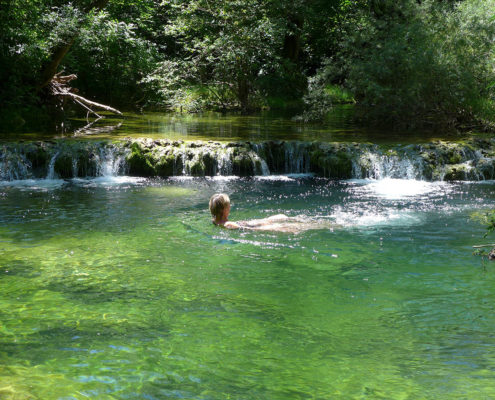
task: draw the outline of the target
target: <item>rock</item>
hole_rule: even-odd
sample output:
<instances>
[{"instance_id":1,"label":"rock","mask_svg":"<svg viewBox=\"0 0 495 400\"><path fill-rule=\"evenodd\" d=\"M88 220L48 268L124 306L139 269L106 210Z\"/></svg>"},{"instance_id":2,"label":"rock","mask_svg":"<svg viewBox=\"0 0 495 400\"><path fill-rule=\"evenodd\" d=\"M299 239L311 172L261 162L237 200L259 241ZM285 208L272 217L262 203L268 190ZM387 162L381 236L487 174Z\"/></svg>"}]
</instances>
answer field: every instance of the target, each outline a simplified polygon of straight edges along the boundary
<instances>
[{"instance_id":1,"label":"rock","mask_svg":"<svg viewBox=\"0 0 495 400\"><path fill-rule=\"evenodd\" d=\"M156 172L155 167L151 161L151 156L150 158L149 153L145 153L138 142L134 142L131 146L131 153L127 157L127 162L129 166L129 174L133 176L142 176L146 177L155 176Z\"/></svg>"},{"instance_id":2,"label":"rock","mask_svg":"<svg viewBox=\"0 0 495 400\"><path fill-rule=\"evenodd\" d=\"M73 174L72 162L72 158L70 154L61 154L56 158L54 166L54 170L58 177L63 179L72 178Z\"/></svg>"},{"instance_id":3,"label":"rock","mask_svg":"<svg viewBox=\"0 0 495 400\"><path fill-rule=\"evenodd\" d=\"M31 146L27 149L26 153L26 157L30 162L32 166L33 170L41 170L41 169L45 170L47 165L49 161L49 155L45 148L37 143L36 146Z\"/></svg>"},{"instance_id":4,"label":"rock","mask_svg":"<svg viewBox=\"0 0 495 400\"><path fill-rule=\"evenodd\" d=\"M218 164L216 159L215 158L211 153L207 152L202 154L202 159L204 167L204 174L208 176L212 176L216 174L217 164Z\"/></svg>"},{"instance_id":5,"label":"rock","mask_svg":"<svg viewBox=\"0 0 495 400\"><path fill-rule=\"evenodd\" d=\"M493 159L486 158L478 161L476 165L476 169L478 174L481 178L486 180L493 179L495 178L495 158Z\"/></svg>"},{"instance_id":6,"label":"rock","mask_svg":"<svg viewBox=\"0 0 495 400\"><path fill-rule=\"evenodd\" d=\"M254 165L253 161L249 155L244 153L236 156L233 160L233 174L240 176L251 176L255 174Z\"/></svg>"},{"instance_id":7,"label":"rock","mask_svg":"<svg viewBox=\"0 0 495 400\"><path fill-rule=\"evenodd\" d=\"M189 164L190 174L193 176L204 176L205 174L205 166L202 160L203 159L198 158L191 163Z\"/></svg>"},{"instance_id":8,"label":"rock","mask_svg":"<svg viewBox=\"0 0 495 400\"><path fill-rule=\"evenodd\" d=\"M158 176L162 177L166 177L173 176L176 172L176 168L175 157L171 154L166 154L159 158L159 159L155 165L155 171ZM182 163L180 169L182 171Z\"/></svg>"},{"instance_id":9,"label":"rock","mask_svg":"<svg viewBox=\"0 0 495 400\"><path fill-rule=\"evenodd\" d=\"M452 181L467 180L476 179L475 173L473 173L473 168L466 164L455 164L453 165L448 165L445 167L445 171L443 179L447 181Z\"/></svg>"},{"instance_id":10,"label":"rock","mask_svg":"<svg viewBox=\"0 0 495 400\"><path fill-rule=\"evenodd\" d=\"M98 169L98 165L96 155L92 152L81 152L77 159L77 176L79 177L96 176Z\"/></svg>"},{"instance_id":11,"label":"rock","mask_svg":"<svg viewBox=\"0 0 495 400\"><path fill-rule=\"evenodd\" d=\"M311 170L325 177L328 177L334 179L348 179L352 178L352 158L351 153L344 151L332 152L334 151L324 152L321 150L317 150L311 154Z\"/></svg>"}]
</instances>

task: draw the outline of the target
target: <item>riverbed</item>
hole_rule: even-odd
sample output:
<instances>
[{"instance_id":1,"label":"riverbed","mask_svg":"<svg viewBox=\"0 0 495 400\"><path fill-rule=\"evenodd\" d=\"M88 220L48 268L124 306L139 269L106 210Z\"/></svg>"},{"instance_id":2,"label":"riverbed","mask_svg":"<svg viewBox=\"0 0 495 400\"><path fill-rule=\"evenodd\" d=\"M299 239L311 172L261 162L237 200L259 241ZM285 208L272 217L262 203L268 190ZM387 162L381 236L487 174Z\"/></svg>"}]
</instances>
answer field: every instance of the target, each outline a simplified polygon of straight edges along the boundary
<instances>
[{"instance_id":1,"label":"riverbed","mask_svg":"<svg viewBox=\"0 0 495 400\"><path fill-rule=\"evenodd\" d=\"M62 180L35 179L3 183L0 189L0 396L9 399L152 399L175 398L200 399L321 399L378 398L411 399L491 398L495 396L494 266L472 255L472 245L480 243L485 230L471 215L493 207L495 198L494 182L452 183L394 179L337 181L298 175L273 175L248 178L224 177L202 178L178 177L165 180L123 176ZM254 218L280 213L328 223L297 234L222 230L212 225L207 207L209 196L216 192L228 192L232 200L232 220Z\"/></svg>"}]
</instances>

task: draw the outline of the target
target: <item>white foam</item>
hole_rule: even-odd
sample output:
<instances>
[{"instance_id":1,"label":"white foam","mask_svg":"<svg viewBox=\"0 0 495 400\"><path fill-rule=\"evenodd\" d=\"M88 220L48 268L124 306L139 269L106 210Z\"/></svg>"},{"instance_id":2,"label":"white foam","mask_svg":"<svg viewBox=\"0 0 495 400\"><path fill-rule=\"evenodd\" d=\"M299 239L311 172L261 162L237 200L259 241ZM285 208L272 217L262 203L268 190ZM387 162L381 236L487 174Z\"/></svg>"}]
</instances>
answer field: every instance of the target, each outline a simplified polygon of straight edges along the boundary
<instances>
[{"instance_id":1,"label":"white foam","mask_svg":"<svg viewBox=\"0 0 495 400\"><path fill-rule=\"evenodd\" d=\"M399 179L386 178L379 180L356 180L350 181L363 185L358 187L358 191L364 191L377 196L389 199L398 199L419 196L440 191L446 188L448 184L443 182L431 182L409 179Z\"/></svg>"},{"instance_id":2,"label":"white foam","mask_svg":"<svg viewBox=\"0 0 495 400\"><path fill-rule=\"evenodd\" d=\"M0 187L14 187L31 189L36 190L44 190L57 188L62 186L66 182L62 179L25 179L23 180L0 181Z\"/></svg>"},{"instance_id":3,"label":"white foam","mask_svg":"<svg viewBox=\"0 0 495 400\"><path fill-rule=\"evenodd\" d=\"M76 184L80 183L81 184L92 184L104 186L109 186L127 184L139 184L145 182L146 178L141 177L121 176L99 176L101 177L89 178L85 179L77 178L71 179L71 182Z\"/></svg>"},{"instance_id":4,"label":"white foam","mask_svg":"<svg viewBox=\"0 0 495 400\"><path fill-rule=\"evenodd\" d=\"M183 181L189 181L194 179L196 177L185 175L181 175L179 176L172 176L168 178L169 180L174 181L182 182Z\"/></svg>"},{"instance_id":5,"label":"white foam","mask_svg":"<svg viewBox=\"0 0 495 400\"><path fill-rule=\"evenodd\" d=\"M225 176L221 175L217 175L217 176L210 177L206 177L207 180L218 181L230 181L239 180L240 178L239 176L231 175Z\"/></svg>"},{"instance_id":6,"label":"white foam","mask_svg":"<svg viewBox=\"0 0 495 400\"><path fill-rule=\"evenodd\" d=\"M421 215L408 211L399 211L389 210L382 212L367 210L363 212L359 210L346 210L341 208L336 210L332 215L336 224L346 227L356 227L361 228L365 227L388 226L408 226L422 223Z\"/></svg>"},{"instance_id":7,"label":"white foam","mask_svg":"<svg viewBox=\"0 0 495 400\"><path fill-rule=\"evenodd\" d=\"M314 174L310 173L292 173L294 174L276 175L271 175L255 176L254 178L255 180L266 181L293 181L297 179L305 178L309 178L314 176Z\"/></svg>"}]
</instances>

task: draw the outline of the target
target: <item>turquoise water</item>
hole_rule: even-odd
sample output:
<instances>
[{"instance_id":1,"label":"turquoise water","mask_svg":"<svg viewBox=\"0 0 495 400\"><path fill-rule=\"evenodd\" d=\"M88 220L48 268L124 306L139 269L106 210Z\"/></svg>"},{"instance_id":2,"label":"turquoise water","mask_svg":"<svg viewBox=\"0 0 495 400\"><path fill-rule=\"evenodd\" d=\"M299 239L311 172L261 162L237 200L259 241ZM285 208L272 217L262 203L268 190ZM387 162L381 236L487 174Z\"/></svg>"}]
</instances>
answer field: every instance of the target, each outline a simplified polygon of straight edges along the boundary
<instances>
[{"instance_id":1,"label":"turquoise water","mask_svg":"<svg viewBox=\"0 0 495 400\"><path fill-rule=\"evenodd\" d=\"M454 184L395 180L334 182L313 177L270 177L247 179L184 179L153 181L123 177L96 178L92 180L3 182L0 187L0 399L483 399L495 397L495 293L495 265L472 255L472 245L483 243L484 228L470 217L473 212L493 208L495 200L494 182ZM232 196L232 220L262 217L279 212L332 222L335 228L311 230L295 234L222 230L211 225L207 207L209 196L222 190Z\"/></svg>"}]
</instances>

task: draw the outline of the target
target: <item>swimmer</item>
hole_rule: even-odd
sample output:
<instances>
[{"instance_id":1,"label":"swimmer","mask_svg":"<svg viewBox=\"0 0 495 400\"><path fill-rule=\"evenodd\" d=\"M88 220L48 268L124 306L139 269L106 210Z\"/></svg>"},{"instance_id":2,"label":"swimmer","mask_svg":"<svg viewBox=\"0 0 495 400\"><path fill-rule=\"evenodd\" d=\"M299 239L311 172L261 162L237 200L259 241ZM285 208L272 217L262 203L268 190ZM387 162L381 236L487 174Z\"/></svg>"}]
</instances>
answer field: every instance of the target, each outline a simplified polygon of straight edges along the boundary
<instances>
[{"instance_id":1,"label":"swimmer","mask_svg":"<svg viewBox=\"0 0 495 400\"><path fill-rule=\"evenodd\" d=\"M265 218L234 222L228 220L230 209L230 200L228 195L222 193L215 194L210 198L209 205L210 211L213 217L212 224L229 229L240 229L270 231L276 231L290 233L296 233L310 229L332 228L326 220L322 225L321 221L311 221L306 218L300 217L289 217L283 214L278 214Z\"/></svg>"}]
</instances>

